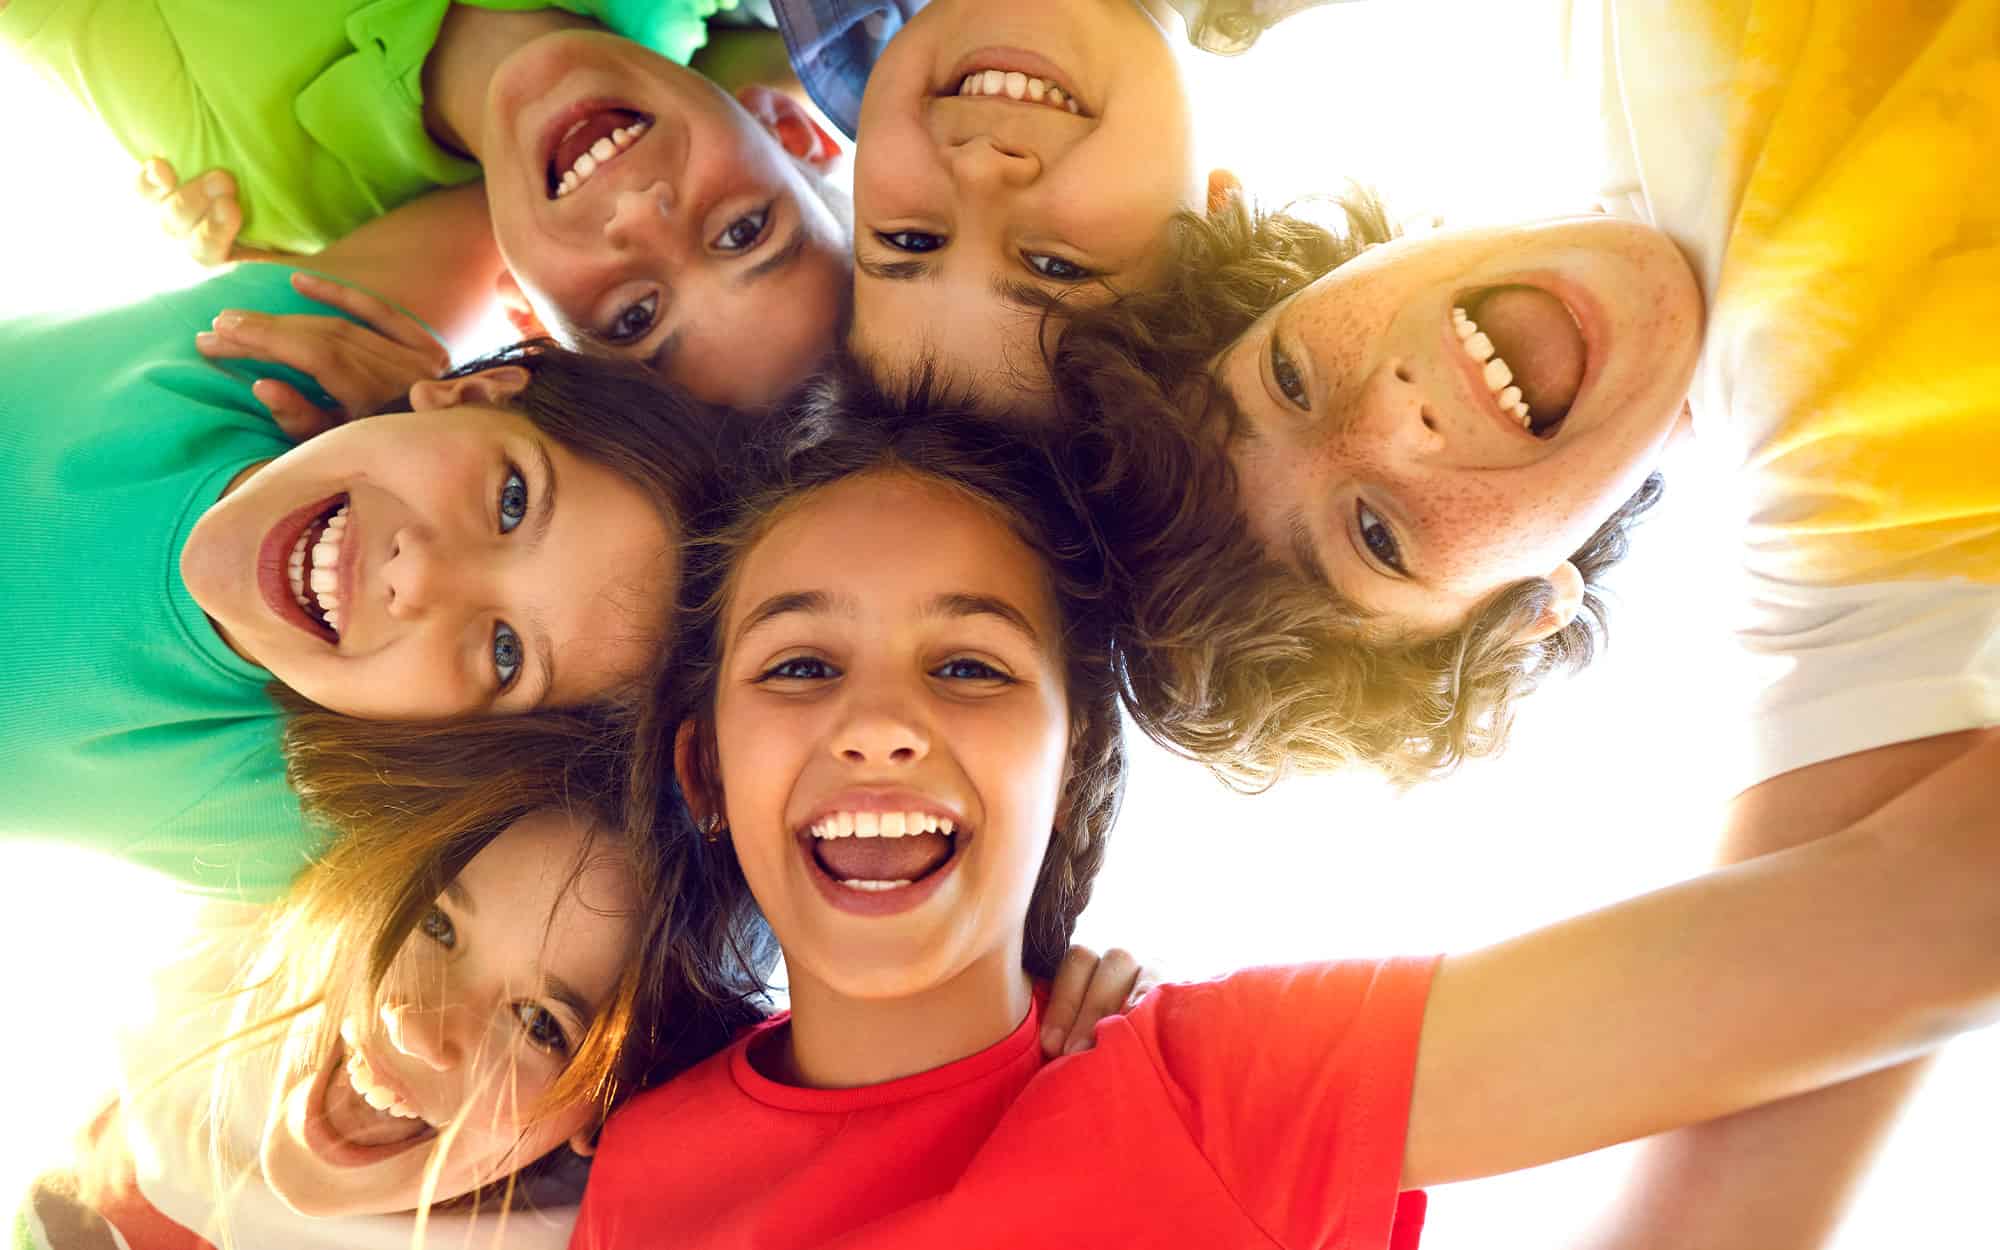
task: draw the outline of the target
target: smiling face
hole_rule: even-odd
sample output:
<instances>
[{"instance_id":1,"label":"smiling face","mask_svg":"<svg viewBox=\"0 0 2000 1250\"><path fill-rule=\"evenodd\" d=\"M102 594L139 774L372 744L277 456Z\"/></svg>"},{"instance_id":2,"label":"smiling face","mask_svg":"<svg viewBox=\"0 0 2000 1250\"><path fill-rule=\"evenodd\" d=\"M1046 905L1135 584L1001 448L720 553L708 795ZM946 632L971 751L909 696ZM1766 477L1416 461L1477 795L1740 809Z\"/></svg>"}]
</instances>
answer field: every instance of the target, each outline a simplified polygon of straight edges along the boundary
<instances>
[{"instance_id":1,"label":"smiling face","mask_svg":"<svg viewBox=\"0 0 2000 1250\"><path fill-rule=\"evenodd\" d=\"M705 400L751 406L768 402L793 386L829 351L849 294L850 264L846 234L776 137L811 123L774 92L759 96L773 110L768 127L706 79L628 40L598 32L571 31L537 38L504 62L489 86L481 154L496 239L515 281L548 332L569 345L638 359Z\"/></svg>"},{"instance_id":2,"label":"smiling face","mask_svg":"<svg viewBox=\"0 0 2000 1250\"><path fill-rule=\"evenodd\" d=\"M1384 245L1330 272L1262 317L1221 359L1216 371L1242 415L1231 448L1252 527L1271 550L1398 632L1445 633L1497 590L1521 580L1548 576L1562 588L1576 583L1567 559L1645 478L1678 418L1700 345L1703 303L1689 266L1664 234L1603 216L1511 228L1453 231Z\"/></svg>"},{"instance_id":3,"label":"smiling face","mask_svg":"<svg viewBox=\"0 0 2000 1250\"><path fill-rule=\"evenodd\" d=\"M934 479L877 470L821 488L791 507L749 551L737 569L725 618L713 731L721 772L720 805L750 887L783 947L794 988L851 999L912 999L971 972L1019 980L1024 918L1057 811L1069 725L1057 613L1040 560L989 508ZM922 517L924 541L909 542L911 517Z\"/></svg>"},{"instance_id":4,"label":"smiling face","mask_svg":"<svg viewBox=\"0 0 2000 1250\"><path fill-rule=\"evenodd\" d=\"M855 321L849 343L882 375L903 375L928 354L936 354L951 375L988 391L1037 393L1046 387L1037 332L1041 313L1021 300L1023 287L1095 303L1154 280L1173 212L1198 206L1188 98L1166 35L1133 0L1030 0L1002 5L970 0L932 0L898 33L869 77L859 125L867 139L856 154Z\"/></svg>"},{"instance_id":5,"label":"smiling face","mask_svg":"<svg viewBox=\"0 0 2000 1250\"><path fill-rule=\"evenodd\" d=\"M331 710L367 719L420 720L580 705L644 672L660 646L678 575L678 532L641 490L612 470L575 456L514 411L488 407L448 407L358 420L330 431L251 472L198 521L180 557L185 586L232 647L301 695Z\"/></svg>"},{"instance_id":6,"label":"smiling face","mask_svg":"<svg viewBox=\"0 0 2000 1250\"><path fill-rule=\"evenodd\" d=\"M403 1212L419 1207L427 1174L443 1152L433 1199L442 1202L503 1178L569 1141L586 1150L599 1113L590 1104L538 1109L597 1015L608 1009L637 942L636 897L623 851L593 837L587 821L547 810L521 819L477 853L425 915L397 953L376 1003L349 1012L341 1021L339 1041L322 1062L276 1094L260 1151L260 1169L274 1193L300 1214L317 1217Z\"/></svg>"}]
</instances>

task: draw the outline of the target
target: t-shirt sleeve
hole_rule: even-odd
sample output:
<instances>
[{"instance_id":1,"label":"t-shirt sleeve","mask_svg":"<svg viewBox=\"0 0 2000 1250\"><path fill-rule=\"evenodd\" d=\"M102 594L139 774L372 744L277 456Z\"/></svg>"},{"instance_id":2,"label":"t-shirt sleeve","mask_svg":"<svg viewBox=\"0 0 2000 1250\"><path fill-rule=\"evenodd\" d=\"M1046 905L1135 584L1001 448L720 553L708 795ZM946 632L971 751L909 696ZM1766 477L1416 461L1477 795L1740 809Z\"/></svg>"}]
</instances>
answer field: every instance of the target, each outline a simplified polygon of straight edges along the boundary
<instances>
[{"instance_id":1,"label":"t-shirt sleeve","mask_svg":"<svg viewBox=\"0 0 2000 1250\"><path fill-rule=\"evenodd\" d=\"M1317 964L1249 970L1211 982L1162 987L1131 1013L1133 1025L1155 1060L1194 1142L1247 1215L1281 1245L1303 1247L1378 1247L1390 1244L1397 1208L1415 1060L1435 958Z\"/></svg>"}]
</instances>

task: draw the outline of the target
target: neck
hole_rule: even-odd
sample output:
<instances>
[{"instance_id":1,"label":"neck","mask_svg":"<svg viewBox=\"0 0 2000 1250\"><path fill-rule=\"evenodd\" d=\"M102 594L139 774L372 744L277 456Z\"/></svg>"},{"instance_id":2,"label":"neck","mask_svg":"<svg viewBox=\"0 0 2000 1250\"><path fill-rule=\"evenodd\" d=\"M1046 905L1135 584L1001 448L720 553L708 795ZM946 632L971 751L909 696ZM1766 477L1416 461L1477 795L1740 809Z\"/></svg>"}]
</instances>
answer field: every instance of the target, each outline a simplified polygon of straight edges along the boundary
<instances>
[{"instance_id":1,"label":"neck","mask_svg":"<svg viewBox=\"0 0 2000 1250\"><path fill-rule=\"evenodd\" d=\"M791 988L792 1017L778 1061L777 1079L811 1088L850 1088L884 1083L937 1068L977 1053L1008 1037L1027 1015L1032 1004L1033 984L1022 968L1019 942L978 962L949 980L911 996L882 999L850 997L794 967Z\"/></svg>"},{"instance_id":2,"label":"neck","mask_svg":"<svg viewBox=\"0 0 2000 1250\"><path fill-rule=\"evenodd\" d=\"M571 29L598 29L596 24L556 9L521 12L499 11L452 3L423 69L424 117L427 131L442 145L480 162L485 144L483 126L487 88L500 64L523 46L545 35Z\"/></svg>"}]
</instances>

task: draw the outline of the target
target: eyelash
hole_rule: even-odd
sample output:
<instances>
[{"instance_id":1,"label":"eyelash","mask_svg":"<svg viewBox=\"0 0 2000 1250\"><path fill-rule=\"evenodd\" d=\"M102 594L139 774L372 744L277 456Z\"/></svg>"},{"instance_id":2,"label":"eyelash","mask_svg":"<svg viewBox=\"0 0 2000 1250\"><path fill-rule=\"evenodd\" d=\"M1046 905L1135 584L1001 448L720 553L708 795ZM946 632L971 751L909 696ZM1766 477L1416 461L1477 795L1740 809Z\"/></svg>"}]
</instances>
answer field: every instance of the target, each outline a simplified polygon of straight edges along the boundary
<instances>
[{"instance_id":1,"label":"eyelash","mask_svg":"<svg viewBox=\"0 0 2000 1250\"><path fill-rule=\"evenodd\" d=\"M1099 275L1094 270L1060 257L1039 253L1023 253L1023 260L1031 269L1041 276L1055 281L1072 283L1086 281Z\"/></svg>"},{"instance_id":2,"label":"eyelash","mask_svg":"<svg viewBox=\"0 0 2000 1250\"><path fill-rule=\"evenodd\" d=\"M946 241L942 235L919 231L878 231L875 236L884 245L899 251L914 253L926 253L938 250L944 246Z\"/></svg>"},{"instance_id":3,"label":"eyelash","mask_svg":"<svg viewBox=\"0 0 2000 1250\"><path fill-rule=\"evenodd\" d=\"M1356 506L1357 523L1364 547L1380 562L1402 576L1408 575L1401 558L1400 549L1393 534L1379 516L1358 500ZM1379 541L1370 535L1380 535Z\"/></svg>"},{"instance_id":4,"label":"eyelash","mask_svg":"<svg viewBox=\"0 0 2000 1250\"><path fill-rule=\"evenodd\" d=\"M827 680L839 675L839 670L826 660L810 656L798 656L783 660L762 671L755 680L760 683L775 681L812 681ZM1016 679L983 661L966 657L956 657L941 664L931 671L934 676L945 676L945 670L961 665L977 668L979 672L946 679L1010 684ZM811 675L783 671L795 665L814 666L825 671Z\"/></svg>"},{"instance_id":5,"label":"eyelash","mask_svg":"<svg viewBox=\"0 0 2000 1250\"><path fill-rule=\"evenodd\" d=\"M769 229L775 201L769 201L755 210L733 220L711 242L710 246L728 253L747 251L764 238ZM736 227L755 221L755 229L748 239L732 241Z\"/></svg>"},{"instance_id":6,"label":"eyelash","mask_svg":"<svg viewBox=\"0 0 2000 1250\"><path fill-rule=\"evenodd\" d=\"M522 1002L513 1005L515 1017L532 1045L547 1052L567 1056L570 1051L570 1041L560 1022L554 1014L534 1003ZM451 920L441 907L433 904L419 921L418 928L423 935L445 950L450 951L456 947L456 932ZM554 1037L537 1035L537 1029L544 1021Z\"/></svg>"},{"instance_id":7,"label":"eyelash","mask_svg":"<svg viewBox=\"0 0 2000 1250\"><path fill-rule=\"evenodd\" d=\"M652 328L657 317L660 295L654 292L620 310L613 318L603 337L611 345L626 345L642 339Z\"/></svg>"},{"instance_id":8,"label":"eyelash","mask_svg":"<svg viewBox=\"0 0 2000 1250\"><path fill-rule=\"evenodd\" d=\"M1310 412L1310 403L1297 367L1281 346L1274 331L1269 344L1269 362L1274 381L1285 398L1302 410Z\"/></svg>"},{"instance_id":9,"label":"eyelash","mask_svg":"<svg viewBox=\"0 0 2000 1250\"><path fill-rule=\"evenodd\" d=\"M502 535L512 533L526 517L530 502L528 486L517 466L509 463L497 504L498 530ZM523 646L518 634L505 621L495 623L491 651L499 691L504 692L510 688L519 673L523 657Z\"/></svg>"}]
</instances>

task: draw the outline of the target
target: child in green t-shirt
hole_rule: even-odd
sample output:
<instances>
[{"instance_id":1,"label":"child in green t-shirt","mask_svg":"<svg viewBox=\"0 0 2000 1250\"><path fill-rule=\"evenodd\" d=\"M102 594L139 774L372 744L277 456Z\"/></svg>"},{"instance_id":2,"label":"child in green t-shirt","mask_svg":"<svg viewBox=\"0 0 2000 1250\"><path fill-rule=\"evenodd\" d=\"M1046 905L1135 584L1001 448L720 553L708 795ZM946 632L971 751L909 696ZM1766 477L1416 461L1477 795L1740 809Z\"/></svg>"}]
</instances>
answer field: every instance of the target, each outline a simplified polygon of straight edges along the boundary
<instances>
[{"instance_id":1,"label":"child in green t-shirt","mask_svg":"<svg viewBox=\"0 0 2000 1250\"><path fill-rule=\"evenodd\" d=\"M15 0L0 12L0 39L87 103L138 160L158 156L183 175L216 168L234 175L235 205L218 204L202 229L223 234L239 211L242 241L262 248L311 253L412 196L486 175L493 234L508 267L499 292L522 333L547 332L571 347L640 360L707 400L759 404L790 388L831 345L849 297L849 249L838 198L820 179L839 149L802 104L778 90L750 84L731 94L683 64L701 44L717 1L485 0L472 5L438 0L321 0L285 6L282 20L246 20L241 7L211 0Z\"/></svg>"}]
</instances>

